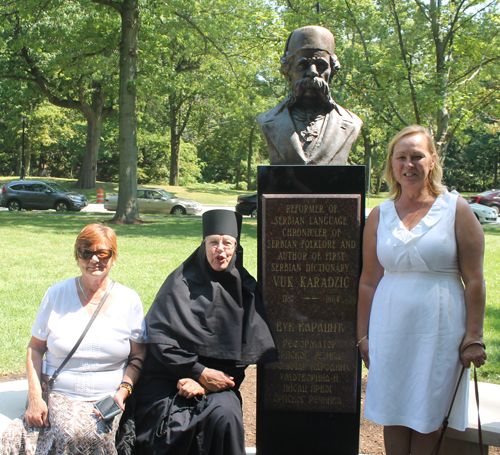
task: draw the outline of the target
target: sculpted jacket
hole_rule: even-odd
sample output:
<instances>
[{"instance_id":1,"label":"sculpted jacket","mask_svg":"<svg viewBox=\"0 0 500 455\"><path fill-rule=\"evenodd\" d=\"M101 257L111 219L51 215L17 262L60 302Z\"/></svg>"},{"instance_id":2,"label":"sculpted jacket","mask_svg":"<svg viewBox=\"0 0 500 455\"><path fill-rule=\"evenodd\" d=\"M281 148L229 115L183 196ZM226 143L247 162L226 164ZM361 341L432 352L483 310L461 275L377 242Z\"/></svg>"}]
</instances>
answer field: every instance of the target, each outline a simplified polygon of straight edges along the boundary
<instances>
[{"instance_id":1,"label":"sculpted jacket","mask_svg":"<svg viewBox=\"0 0 500 455\"><path fill-rule=\"evenodd\" d=\"M351 147L357 138L363 123L358 116L337 104L337 109L333 109L327 116L312 151L306 156L302 147L299 135L296 131L293 121L287 108L278 113L284 102L257 117L258 122L267 142L270 154L271 165L345 165Z\"/></svg>"}]
</instances>

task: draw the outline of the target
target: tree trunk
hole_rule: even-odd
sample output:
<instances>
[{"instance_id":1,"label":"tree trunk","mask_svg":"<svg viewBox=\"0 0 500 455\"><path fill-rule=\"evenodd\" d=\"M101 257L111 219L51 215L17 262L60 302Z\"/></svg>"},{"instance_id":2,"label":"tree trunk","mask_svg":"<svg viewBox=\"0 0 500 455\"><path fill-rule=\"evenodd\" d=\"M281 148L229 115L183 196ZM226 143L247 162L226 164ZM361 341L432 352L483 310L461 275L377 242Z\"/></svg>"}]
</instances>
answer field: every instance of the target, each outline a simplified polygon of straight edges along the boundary
<instances>
[{"instance_id":1,"label":"tree trunk","mask_svg":"<svg viewBox=\"0 0 500 455\"><path fill-rule=\"evenodd\" d=\"M98 155L103 124L103 117L93 112L87 115L87 133L85 154L79 177L75 187L81 189L88 189L95 188L96 184L96 179Z\"/></svg>"},{"instance_id":2,"label":"tree trunk","mask_svg":"<svg viewBox=\"0 0 500 455\"><path fill-rule=\"evenodd\" d=\"M85 154L78 181L74 187L84 189L96 188L96 183L98 156L102 130L104 123L115 111L111 108L105 108L106 95L99 84L95 84L91 99L91 106L86 103L82 96L80 102L82 112L85 114L87 121L87 133Z\"/></svg>"},{"instance_id":3,"label":"tree trunk","mask_svg":"<svg viewBox=\"0 0 500 455\"><path fill-rule=\"evenodd\" d=\"M179 139L175 133L171 129L171 158L170 169L169 186L179 186L179 170L180 148L180 143Z\"/></svg>"},{"instance_id":4,"label":"tree trunk","mask_svg":"<svg viewBox=\"0 0 500 455\"><path fill-rule=\"evenodd\" d=\"M247 189L249 192L252 188L251 171L252 167L253 147L253 136L254 138L255 124L251 129L250 133L249 142L249 148L247 164Z\"/></svg>"},{"instance_id":5,"label":"tree trunk","mask_svg":"<svg viewBox=\"0 0 500 455\"><path fill-rule=\"evenodd\" d=\"M446 157L446 153L452 137L448 134L448 130L450 117L448 111L445 106L437 110L438 111L436 116L437 120L437 128L436 135L434 138L438 154L441 160L441 165L443 165Z\"/></svg>"},{"instance_id":6,"label":"tree trunk","mask_svg":"<svg viewBox=\"0 0 500 455\"><path fill-rule=\"evenodd\" d=\"M29 133L28 135L25 131L24 145L25 149L25 156L24 160L25 174L26 177L32 175L31 162L31 143Z\"/></svg>"},{"instance_id":7,"label":"tree trunk","mask_svg":"<svg viewBox=\"0 0 500 455\"><path fill-rule=\"evenodd\" d=\"M170 169L169 186L179 186L179 170L180 148L180 137L177 133L178 126L177 123L177 118L180 108L176 103L176 97L175 93L170 95L169 96L170 120L171 150Z\"/></svg>"},{"instance_id":8,"label":"tree trunk","mask_svg":"<svg viewBox=\"0 0 500 455\"><path fill-rule=\"evenodd\" d=\"M370 133L368 128L363 127L361 130L362 138L363 136L364 150L364 162L366 171L365 176L365 186L369 195L371 191L369 187L370 181L370 174L371 170L370 165L370 160L374 143L371 142Z\"/></svg>"},{"instance_id":9,"label":"tree trunk","mask_svg":"<svg viewBox=\"0 0 500 455\"><path fill-rule=\"evenodd\" d=\"M17 148L17 162L16 175L21 175L22 169L24 166L24 161L22 144L20 142Z\"/></svg>"},{"instance_id":10,"label":"tree trunk","mask_svg":"<svg viewBox=\"0 0 500 455\"><path fill-rule=\"evenodd\" d=\"M84 96L84 87L81 85L78 86L79 99L60 99L51 92L50 85L43 76L32 59L28 48L24 47L20 51L31 68L30 72L33 77L32 81L38 85L47 98L49 102L56 106L69 109L75 109L83 112L86 117L88 122L87 133L87 141L85 155L81 173L78 181L75 185L76 188L83 188L87 189L95 187L95 179L97 163L97 155L100 138L100 130L98 136L95 130L97 124L102 121L100 129L104 121L116 112L113 107L107 108L104 107L106 95L102 91L100 85L96 84L92 96L91 106L86 102ZM118 2L109 4L107 0L91 0L97 3L103 3L112 6L120 12L123 17L123 12L126 8L121 8ZM125 0L125 2L129 2L133 0ZM120 60L120 66L124 63Z\"/></svg>"},{"instance_id":11,"label":"tree trunk","mask_svg":"<svg viewBox=\"0 0 500 455\"><path fill-rule=\"evenodd\" d=\"M170 173L169 185L174 186L179 186L180 149L181 139L184 132L189 121L190 116L196 98L196 94L192 94L188 96L179 95L175 91L169 95L169 113L171 136L171 150ZM182 118L183 109L186 105L187 102L188 106L185 111L184 118Z\"/></svg>"},{"instance_id":12,"label":"tree trunk","mask_svg":"<svg viewBox=\"0 0 500 455\"><path fill-rule=\"evenodd\" d=\"M382 180L381 176L377 176L377 182L375 191L375 195L379 195L381 188L382 184Z\"/></svg>"},{"instance_id":13,"label":"tree trunk","mask_svg":"<svg viewBox=\"0 0 500 455\"><path fill-rule=\"evenodd\" d=\"M137 200L137 129L136 106L136 94L135 79L137 74L138 56L138 43L139 19L138 0L123 0L120 10L122 25L122 39L120 45L120 77L119 100L119 194L117 209L113 222L130 223L141 222L139 215Z\"/></svg>"},{"instance_id":14,"label":"tree trunk","mask_svg":"<svg viewBox=\"0 0 500 455\"><path fill-rule=\"evenodd\" d=\"M236 160L236 184L235 189L238 190L240 189L239 186L241 175L241 165L239 157L237 157Z\"/></svg>"},{"instance_id":15,"label":"tree trunk","mask_svg":"<svg viewBox=\"0 0 500 455\"><path fill-rule=\"evenodd\" d=\"M494 175L493 188L498 188L498 152L495 156L494 161Z\"/></svg>"}]
</instances>

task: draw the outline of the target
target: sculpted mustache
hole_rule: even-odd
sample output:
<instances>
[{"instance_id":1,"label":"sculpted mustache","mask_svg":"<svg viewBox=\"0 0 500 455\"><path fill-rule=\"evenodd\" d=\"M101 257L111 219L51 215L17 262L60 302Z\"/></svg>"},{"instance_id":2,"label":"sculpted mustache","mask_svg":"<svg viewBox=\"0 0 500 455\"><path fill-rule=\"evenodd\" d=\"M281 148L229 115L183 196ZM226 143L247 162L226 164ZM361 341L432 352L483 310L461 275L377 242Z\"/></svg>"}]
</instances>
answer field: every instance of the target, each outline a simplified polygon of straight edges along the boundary
<instances>
[{"instance_id":1,"label":"sculpted mustache","mask_svg":"<svg viewBox=\"0 0 500 455\"><path fill-rule=\"evenodd\" d=\"M309 88L313 88L317 90L322 96L329 96L330 94L329 87L325 80L319 77L313 78L306 78L300 79L296 81L292 88L292 95L296 96L297 98L301 96L303 92Z\"/></svg>"},{"instance_id":2,"label":"sculpted mustache","mask_svg":"<svg viewBox=\"0 0 500 455\"><path fill-rule=\"evenodd\" d=\"M283 105L280 109L277 114L281 112L286 108L292 108L302 96L305 90L309 88L313 88L317 90L323 105L328 106L330 110L336 107L336 105L331 96L329 86L325 80L319 77L313 78L303 78L296 81L292 88L292 92L288 96Z\"/></svg>"}]
</instances>

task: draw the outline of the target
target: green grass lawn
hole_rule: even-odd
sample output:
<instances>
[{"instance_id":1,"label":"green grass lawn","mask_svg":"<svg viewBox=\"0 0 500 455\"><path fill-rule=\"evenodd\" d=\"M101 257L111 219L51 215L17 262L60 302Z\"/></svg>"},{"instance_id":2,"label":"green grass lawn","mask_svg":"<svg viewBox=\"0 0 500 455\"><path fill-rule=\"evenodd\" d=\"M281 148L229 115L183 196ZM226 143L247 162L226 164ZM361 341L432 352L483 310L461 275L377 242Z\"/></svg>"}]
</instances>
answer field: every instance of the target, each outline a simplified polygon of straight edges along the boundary
<instances>
[{"instance_id":1,"label":"green grass lawn","mask_svg":"<svg viewBox=\"0 0 500 455\"><path fill-rule=\"evenodd\" d=\"M5 211L0 213L0 321L2 325L0 332L0 375L24 370L26 347L30 337L30 329L44 293L53 283L78 275L79 271L72 255L72 250L77 234L87 223L105 221L111 219L113 214L64 214L33 212L14 213ZM139 292L146 312L163 281L201 242L201 217L154 217L152 223L141 225L123 225L113 226L118 236L119 259L112 271L113 279ZM485 275L488 295L485 325L485 342L487 346L488 363L479 370L481 379L500 384L500 268L498 258L500 251L500 227L485 227L486 246ZM245 265L251 274L256 275L257 263L256 252L257 236L256 221L246 217L243 226L242 245L245 250ZM379 198L371 197L366 207L374 207L384 200L383 196ZM192 198L200 201L200 193L193 193Z\"/></svg>"},{"instance_id":2,"label":"green grass lawn","mask_svg":"<svg viewBox=\"0 0 500 455\"><path fill-rule=\"evenodd\" d=\"M44 214L37 212L14 213L0 211L0 319L2 326L0 333L0 375L23 370L26 347L30 337L30 330L43 295L53 283L79 275L80 271L72 254L73 246L77 235L84 226L92 222L110 220L111 214L96 215ZM153 223L127 226L121 225L113 226L118 238L119 257L111 273L113 279L139 292L146 312L164 280L201 242L201 217L158 217ZM245 250L245 265L252 274L256 275L256 221L246 218L243 225L242 245Z\"/></svg>"}]
</instances>

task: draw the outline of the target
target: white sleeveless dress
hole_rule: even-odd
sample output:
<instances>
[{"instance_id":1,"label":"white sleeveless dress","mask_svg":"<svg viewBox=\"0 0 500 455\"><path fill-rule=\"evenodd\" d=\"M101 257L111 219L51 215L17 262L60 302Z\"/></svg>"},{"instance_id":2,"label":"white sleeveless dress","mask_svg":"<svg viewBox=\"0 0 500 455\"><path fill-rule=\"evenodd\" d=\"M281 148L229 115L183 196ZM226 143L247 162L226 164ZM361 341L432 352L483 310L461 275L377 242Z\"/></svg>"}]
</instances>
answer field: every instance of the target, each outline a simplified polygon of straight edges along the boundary
<instances>
[{"instance_id":1,"label":"white sleeveless dress","mask_svg":"<svg viewBox=\"0 0 500 455\"><path fill-rule=\"evenodd\" d=\"M377 237L377 257L386 271L374 295L369 324L369 350L370 364L364 411L364 417L383 426L402 425L422 433L428 433L439 429L448 411L461 369L459 358L459 348L465 332L466 314L463 285L460 276L455 235L455 219L457 196L447 192L438 197L425 217L409 232L398 217L393 201L387 201L381 204ZM448 425L463 432L467 426L469 370L465 370Z\"/></svg>"}]
</instances>

